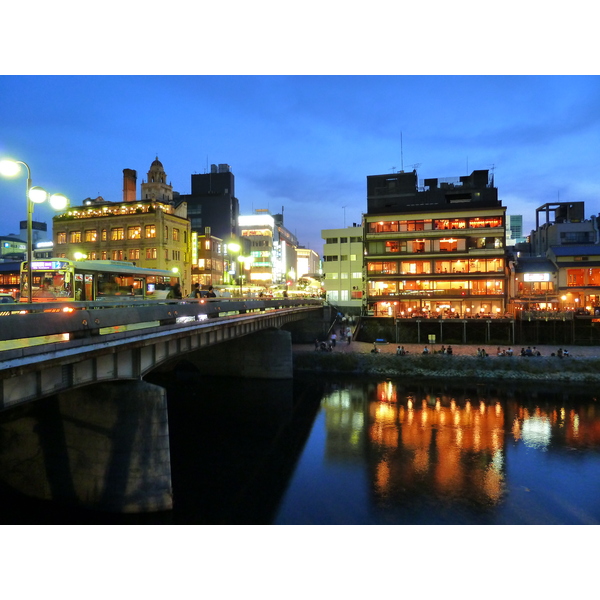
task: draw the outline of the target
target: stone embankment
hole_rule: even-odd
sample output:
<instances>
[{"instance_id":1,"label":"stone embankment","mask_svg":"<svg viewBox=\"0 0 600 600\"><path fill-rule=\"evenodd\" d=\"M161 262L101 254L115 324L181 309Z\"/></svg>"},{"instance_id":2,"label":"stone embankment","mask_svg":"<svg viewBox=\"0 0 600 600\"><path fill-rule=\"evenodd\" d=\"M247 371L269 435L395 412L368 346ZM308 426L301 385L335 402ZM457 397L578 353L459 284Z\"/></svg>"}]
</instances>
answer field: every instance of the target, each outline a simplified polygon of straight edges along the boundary
<instances>
[{"instance_id":1,"label":"stone embankment","mask_svg":"<svg viewBox=\"0 0 600 600\"><path fill-rule=\"evenodd\" d=\"M497 356L497 347L484 346L488 357L477 357L477 346L453 346L453 355L440 354L441 345L428 346L429 354L423 354L424 345L409 344L403 346L409 353L404 356L396 356L396 344L376 345L380 352L371 354L372 344L353 342L339 344L330 352L316 351L313 346L295 345L293 349L294 371L354 375L366 374L376 376L447 379L534 381L587 384L600 383L600 349L596 347L569 347L569 357L562 358L550 355L557 352L558 348L538 347L541 356L523 357L519 355L520 348L513 348L517 355L511 356Z\"/></svg>"}]
</instances>

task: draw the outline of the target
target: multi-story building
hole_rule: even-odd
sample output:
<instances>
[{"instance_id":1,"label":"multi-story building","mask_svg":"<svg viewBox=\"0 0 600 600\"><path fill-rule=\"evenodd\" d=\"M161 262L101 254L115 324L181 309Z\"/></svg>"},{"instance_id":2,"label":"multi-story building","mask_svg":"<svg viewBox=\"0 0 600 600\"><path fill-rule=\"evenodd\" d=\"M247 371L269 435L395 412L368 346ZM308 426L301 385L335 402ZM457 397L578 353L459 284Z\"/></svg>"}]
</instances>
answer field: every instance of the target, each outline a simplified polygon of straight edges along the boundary
<instances>
[{"instance_id":1,"label":"multi-story building","mask_svg":"<svg viewBox=\"0 0 600 600\"><path fill-rule=\"evenodd\" d=\"M327 300L339 307L349 314L360 314L363 300L363 227L353 223L353 226L340 229L332 229L322 230L321 235L325 242L323 248L323 268L324 284Z\"/></svg>"},{"instance_id":2,"label":"multi-story building","mask_svg":"<svg viewBox=\"0 0 600 600\"><path fill-rule=\"evenodd\" d=\"M529 253L520 253L514 262L515 282L513 298L516 308L543 310L563 310L593 313L600 305L600 218L595 216L586 220L584 202L557 202L545 204L536 209L536 228L530 235Z\"/></svg>"},{"instance_id":3,"label":"multi-story building","mask_svg":"<svg viewBox=\"0 0 600 600\"><path fill-rule=\"evenodd\" d=\"M124 169L123 202L109 202L100 197L95 200L87 199L82 206L72 207L66 212L53 218L55 256L73 259L85 254L89 260L106 260L129 261L144 267L177 270L180 274L183 289L190 289L191 245L190 224L187 218L185 202L180 203L177 208L172 203L172 187L166 184L166 175L158 159L152 163L147 184L142 182L142 196L148 196L141 200L135 200L135 170Z\"/></svg>"},{"instance_id":4,"label":"multi-story building","mask_svg":"<svg viewBox=\"0 0 600 600\"><path fill-rule=\"evenodd\" d=\"M27 248L27 242L14 235L10 235L6 236L0 236L0 261L13 261L26 260Z\"/></svg>"},{"instance_id":5,"label":"multi-story building","mask_svg":"<svg viewBox=\"0 0 600 600\"><path fill-rule=\"evenodd\" d=\"M192 283L198 283L202 286L217 285L228 283L225 279L225 266L226 248L222 240L215 236L211 235L211 227L205 227L204 233L199 235L195 232L191 233L192 242L191 246L192 250L192 260L191 279Z\"/></svg>"},{"instance_id":6,"label":"multi-story building","mask_svg":"<svg viewBox=\"0 0 600 600\"><path fill-rule=\"evenodd\" d=\"M526 238L523 234L523 215L507 215L506 218L507 223L506 232L506 245L509 246L522 243L526 241Z\"/></svg>"},{"instance_id":7,"label":"multi-story building","mask_svg":"<svg viewBox=\"0 0 600 600\"><path fill-rule=\"evenodd\" d=\"M417 171L367 176L367 198L368 210L364 217L366 292L364 308L368 314L379 316L409 317L414 315L433 316L496 316L505 314L508 276L505 255L505 209L498 197L498 192L487 170L475 170L470 175L449 179L425 179L422 186L417 186Z\"/></svg>"},{"instance_id":8,"label":"multi-story building","mask_svg":"<svg viewBox=\"0 0 600 600\"><path fill-rule=\"evenodd\" d=\"M317 275L320 276L321 272L321 268L319 256L314 250L302 246L296 247L296 270L299 279L304 276L309 276L313 277Z\"/></svg>"},{"instance_id":9,"label":"multi-story building","mask_svg":"<svg viewBox=\"0 0 600 600\"><path fill-rule=\"evenodd\" d=\"M296 236L286 229L283 224L283 214L271 215L268 209L256 209L253 215L243 215L239 217L240 238L249 244L248 248L251 259L249 271L249 284L268 286L293 282L298 280L296 257L296 249L298 245Z\"/></svg>"},{"instance_id":10,"label":"multi-story building","mask_svg":"<svg viewBox=\"0 0 600 600\"><path fill-rule=\"evenodd\" d=\"M235 179L230 166L226 164L213 165L208 173L191 175L191 195L180 194L176 199L176 204L187 203L187 214L193 231L203 235L205 227L210 227L212 234L227 243L238 238L239 201L235 196Z\"/></svg>"}]
</instances>

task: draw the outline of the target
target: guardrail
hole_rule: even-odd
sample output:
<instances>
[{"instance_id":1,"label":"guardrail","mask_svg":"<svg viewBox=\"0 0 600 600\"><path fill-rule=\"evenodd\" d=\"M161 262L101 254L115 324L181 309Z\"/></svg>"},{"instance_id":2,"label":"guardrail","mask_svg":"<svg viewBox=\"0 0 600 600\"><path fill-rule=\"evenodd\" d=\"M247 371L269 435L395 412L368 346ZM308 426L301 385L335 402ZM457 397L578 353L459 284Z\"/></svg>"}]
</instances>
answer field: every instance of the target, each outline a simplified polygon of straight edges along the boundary
<instances>
[{"instance_id":1,"label":"guardrail","mask_svg":"<svg viewBox=\"0 0 600 600\"><path fill-rule=\"evenodd\" d=\"M310 298L302 299L280 299L252 300L228 298L194 299L187 298L180 300L114 301L17 304L5 304L0 307L0 344L13 340L21 340L61 335L68 339L91 337L108 333L153 326L197 321L253 312L275 310L285 308L323 306L323 300Z\"/></svg>"}]
</instances>

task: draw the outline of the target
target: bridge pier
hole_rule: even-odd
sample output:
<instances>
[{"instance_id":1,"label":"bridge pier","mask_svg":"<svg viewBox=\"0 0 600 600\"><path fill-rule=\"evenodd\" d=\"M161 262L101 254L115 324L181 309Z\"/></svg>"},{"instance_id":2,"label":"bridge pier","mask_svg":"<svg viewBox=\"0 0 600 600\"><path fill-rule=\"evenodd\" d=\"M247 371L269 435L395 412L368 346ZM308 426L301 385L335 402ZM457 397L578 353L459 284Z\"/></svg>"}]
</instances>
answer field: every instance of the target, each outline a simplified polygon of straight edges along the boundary
<instances>
[{"instance_id":1,"label":"bridge pier","mask_svg":"<svg viewBox=\"0 0 600 600\"><path fill-rule=\"evenodd\" d=\"M204 349L185 357L194 364L202 374L218 376L230 376L263 379L293 379L293 373L291 333L287 331L274 329L262 331Z\"/></svg>"},{"instance_id":2,"label":"bridge pier","mask_svg":"<svg viewBox=\"0 0 600 600\"><path fill-rule=\"evenodd\" d=\"M5 421L0 427L0 440L4 441L0 453L0 472L6 484L29 496L68 503L90 509L127 513L167 510L173 508L166 394L164 388L142 381L122 381L97 384L72 390L38 402L19 417Z\"/></svg>"}]
</instances>

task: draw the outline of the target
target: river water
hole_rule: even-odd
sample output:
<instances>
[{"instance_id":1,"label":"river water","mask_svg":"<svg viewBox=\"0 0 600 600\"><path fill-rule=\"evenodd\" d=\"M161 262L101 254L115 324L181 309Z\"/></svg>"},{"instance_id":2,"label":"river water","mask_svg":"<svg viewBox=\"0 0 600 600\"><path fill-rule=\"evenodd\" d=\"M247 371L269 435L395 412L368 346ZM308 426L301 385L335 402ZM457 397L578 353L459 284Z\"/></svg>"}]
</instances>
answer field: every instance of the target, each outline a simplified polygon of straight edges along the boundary
<instances>
[{"instance_id":1,"label":"river water","mask_svg":"<svg viewBox=\"0 0 600 600\"><path fill-rule=\"evenodd\" d=\"M0 511L3 523L47 524L408 524L600 524L600 410L593 390L549 387L485 385L446 382L433 384L381 378L346 378L302 376L286 383L204 378L183 371L167 380L153 380L168 389L174 510L150 515L114 515L88 511L25 498L4 487L0 488Z\"/></svg>"}]
</instances>

